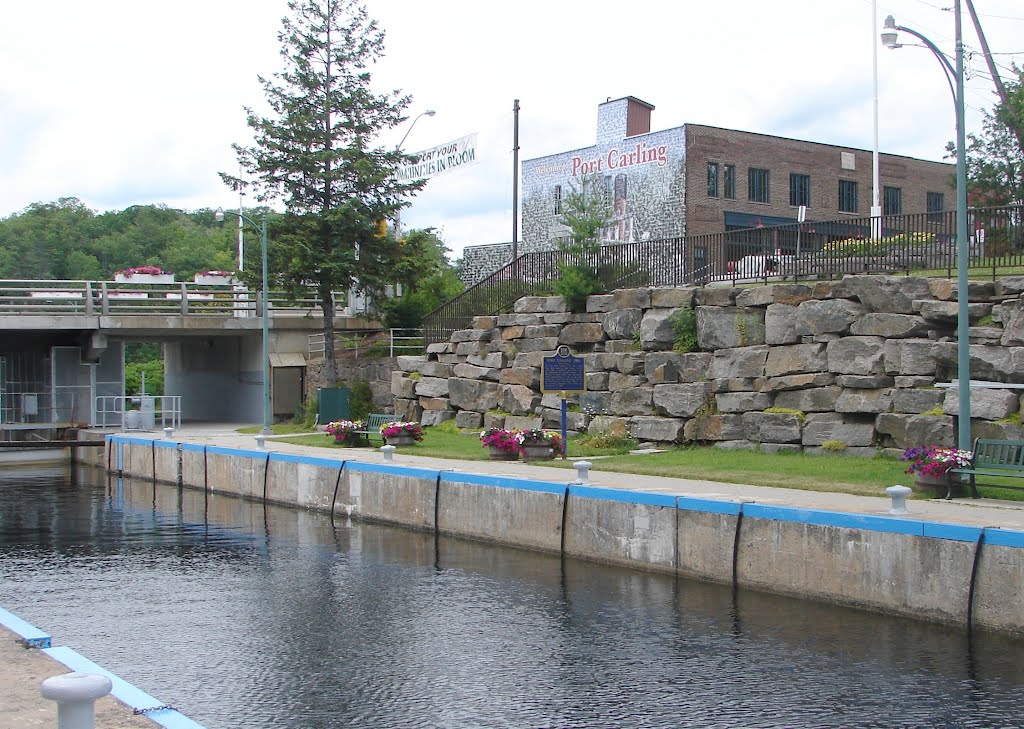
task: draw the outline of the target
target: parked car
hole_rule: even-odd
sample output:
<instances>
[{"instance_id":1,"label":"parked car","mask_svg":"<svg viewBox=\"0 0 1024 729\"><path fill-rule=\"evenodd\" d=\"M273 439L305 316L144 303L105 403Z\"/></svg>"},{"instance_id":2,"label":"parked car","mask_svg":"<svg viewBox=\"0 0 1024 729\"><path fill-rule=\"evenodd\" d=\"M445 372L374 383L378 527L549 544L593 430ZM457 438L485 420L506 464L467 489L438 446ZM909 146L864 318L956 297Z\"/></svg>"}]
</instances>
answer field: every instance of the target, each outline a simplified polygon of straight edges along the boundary
<instances>
[{"instance_id":1,"label":"parked car","mask_svg":"<svg viewBox=\"0 0 1024 729\"><path fill-rule=\"evenodd\" d=\"M727 271L738 278L758 278L782 275L793 270L795 258L791 255L759 254L745 256L737 261L730 261L727 265Z\"/></svg>"}]
</instances>

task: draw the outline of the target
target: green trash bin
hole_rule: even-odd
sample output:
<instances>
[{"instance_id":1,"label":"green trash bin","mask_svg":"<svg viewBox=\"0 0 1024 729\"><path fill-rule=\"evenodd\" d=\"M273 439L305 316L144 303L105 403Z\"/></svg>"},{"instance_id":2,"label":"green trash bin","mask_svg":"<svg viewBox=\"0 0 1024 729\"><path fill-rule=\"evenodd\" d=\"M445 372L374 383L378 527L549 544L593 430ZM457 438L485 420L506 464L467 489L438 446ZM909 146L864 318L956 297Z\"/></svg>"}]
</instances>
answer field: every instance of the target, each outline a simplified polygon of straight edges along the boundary
<instances>
[{"instance_id":1,"label":"green trash bin","mask_svg":"<svg viewBox=\"0 0 1024 729\"><path fill-rule=\"evenodd\" d=\"M321 425L337 420L350 419L350 388L336 387L334 388L319 388L317 395L318 416L316 421Z\"/></svg>"}]
</instances>

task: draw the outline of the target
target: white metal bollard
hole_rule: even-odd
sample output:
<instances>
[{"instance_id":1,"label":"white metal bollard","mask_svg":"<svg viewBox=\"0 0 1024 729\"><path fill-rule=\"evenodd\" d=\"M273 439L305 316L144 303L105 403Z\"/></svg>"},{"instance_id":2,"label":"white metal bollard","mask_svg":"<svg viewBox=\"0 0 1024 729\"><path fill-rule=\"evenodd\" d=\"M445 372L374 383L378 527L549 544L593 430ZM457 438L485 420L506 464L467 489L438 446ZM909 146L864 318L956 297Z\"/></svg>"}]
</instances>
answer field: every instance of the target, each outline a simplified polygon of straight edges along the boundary
<instances>
[{"instance_id":1,"label":"white metal bollard","mask_svg":"<svg viewBox=\"0 0 1024 729\"><path fill-rule=\"evenodd\" d=\"M392 463L394 451L396 450L396 446L392 445L383 445L380 449L383 454L385 464L386 463Z\"/></svg>"},{"instance_id":2,"label":"white metal bollard","mask_svg":"<svg viewBox=\"0 0 1024 729\"><path fill-rule=\"evenodd\" d=\"M588 461L579 461L572 464L577 471L577 478L574 483L579 484L584 484L589 482L589 470L593 464Z\"/></svg>"},{"instance_id":3,"label":"white metal bollard","mask_svg":"<svg viewBox=\"0 0 1024 729\"><path fill-rule=\"evenodd\" d=\"M900 485L896 485L886 488L886 493L891 497L892 503L889 514L900 515L908 514L909 512L906 506L906 500L912 490L910 488Z\"/></svg>"},{"instance_id":4,"label":"white metal bollard","mask_svg":"<svg viewBox=\"0 0 1024 729\"><path fill-rule=\"evenodd\" d=\"M172 436L174 429L173 427L166 427L162 429L165 435L165 438L170 439Z\"/></svg>"},{"instance_id":5,"label":"white metal bollard","mask_svg":"<svg viewBox=\"0 0 1024 729\"><path fill-rule=\"evenodd\" d=\"M255 437L256 442L259 449L265 449L265 444L266 436L263 434L257 434Z\"/></svg>"},{"instance_id":6,"label":"white metal bollard","mask_svg":"<svg viewBox=\"0 0 1024 729\"><path fill-rule=\"evenodd\" d=\"M112 683L110 679L102 675L74 672L46 679L41 685L41 696L58 703L57 729L94 729L94 704L96 700L109 694L112 689Z\"/></svg>"}]
</instances>

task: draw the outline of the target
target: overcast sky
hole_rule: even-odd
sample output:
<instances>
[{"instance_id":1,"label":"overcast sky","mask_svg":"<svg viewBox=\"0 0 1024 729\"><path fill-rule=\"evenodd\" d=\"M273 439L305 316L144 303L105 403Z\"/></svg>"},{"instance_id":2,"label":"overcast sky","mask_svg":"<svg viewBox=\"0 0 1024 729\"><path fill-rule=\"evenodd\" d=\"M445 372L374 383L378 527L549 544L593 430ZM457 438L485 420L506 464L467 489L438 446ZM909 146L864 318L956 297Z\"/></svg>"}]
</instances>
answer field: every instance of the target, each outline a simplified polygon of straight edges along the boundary
<instances>
[{"instance_id":1,"label":"overcast sky","mask_svg":"<svg viewBox=\"0 0 1024 729\"><path fill-rule=\"evenodd\" d=\"M872 149L872 45L877 39L870 0L723 0L719 2L646 0L519 0L513 3L460 0L367 0L368 10L386 31L386 58L372 70L378 90L398 88L413 96L410 118L430 108L437 114L393 131L381 141L395 145L407 130L406 151L415 151L478 132L478 165L432 180L403 215L403 227L436 227L456 256L467 245L507 242L512 236L513 100L520 99L520 160L593 145L598 103L631 95L653 104L652 131L694 123ZM188 209L237 206L239 200L219 182L218 171L238 172L231 144L251 142L242 107L262 108L263 94L256 75L268 76L281 68L276 39L286 0L177 0L173 4L123 0L12 2L0 14L0 218L19 212L31 204L75 196L95 211L120 210L136 203ZM936 58L925 48L878 49L880 151L939 161L956 133L952 98ZM1007 79L1011 62L1024 63L1024 4L1019 0L974 0L991 48ZM877 0L878 29L887 15L927 36L952 57L954 23L950 0ZM993 106L993 87L980 50L968 63L968 131L979 130L980 111ZM965 7L964 36L969 52L980 47Z\"/></svg>"}]
</instances>

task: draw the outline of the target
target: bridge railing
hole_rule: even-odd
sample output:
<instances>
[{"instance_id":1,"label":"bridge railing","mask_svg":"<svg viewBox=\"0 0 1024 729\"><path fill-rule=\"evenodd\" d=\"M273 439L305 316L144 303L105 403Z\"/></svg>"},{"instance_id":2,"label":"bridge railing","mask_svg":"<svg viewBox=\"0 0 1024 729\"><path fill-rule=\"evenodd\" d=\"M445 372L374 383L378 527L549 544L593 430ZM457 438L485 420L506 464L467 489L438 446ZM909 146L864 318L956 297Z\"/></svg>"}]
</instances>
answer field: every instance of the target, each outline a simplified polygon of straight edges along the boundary
<instances>
[{"instance_id":1,"label":"bridge railing","mask_svg":"<svg viewBox=\"0 0 1024 729\"><path fill-rule=\"evenodd\" d=\"M262 297L259 292L236 286L185 282L169 284L153 284L64 280L0 280L0 313L86 315L197 315L239 317L256 317L262 315ZM316 315L321 311L320 301L315 290L310 288L308 296L290 301L284 292L270 290L269 295L269 309L271 316ZM345 301L345 292L334 292L335 302Z\"/></svg>"},{"instance_id":2,"label":"bridge railing","mask_svg":"<svg viewBox=\"0 0 1024 729\"><path fill-rule=\"evenodd\" d=\"M93 427L119 427L123 430L162 430L168 427L179 429L181 425L181 396L161 395L107 396L96 396Z\"/></svg>"}]
</instances>

